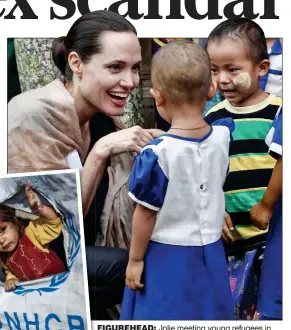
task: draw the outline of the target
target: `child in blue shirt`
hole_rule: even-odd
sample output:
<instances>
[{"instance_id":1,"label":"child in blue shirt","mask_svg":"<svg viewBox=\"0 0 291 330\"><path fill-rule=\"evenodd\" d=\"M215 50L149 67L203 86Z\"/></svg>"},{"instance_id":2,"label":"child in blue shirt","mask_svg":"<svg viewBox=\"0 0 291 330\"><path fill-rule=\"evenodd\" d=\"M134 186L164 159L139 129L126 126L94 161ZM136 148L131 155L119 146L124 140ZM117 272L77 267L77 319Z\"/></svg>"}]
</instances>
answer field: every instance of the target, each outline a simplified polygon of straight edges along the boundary
<instances>
[{"instance_id":1,"label":"child in blue shirt","mask_svg":"<svg viewBox=\"0 0 291 330\"><path fill-rule=\"evenodd\" d=\"M130 256L126 274L126 286L122 306L121 319L157 320L233 319L234 307L228 277L227 265L221 238L225 206L223 186L228 170L229 161L228 157L231 135L234 125L232 120L225 119L210 126L201 118L207 100L212 98L215 92L215 86L212 82L208 55L202 47L192 42L183 41L170 43L161 48L153 57L151 72L152 86L151 93L155 99L157 108L161 116L171 124L170 131L147 144L136 158L130 181L129 195L137 204L133 218Z\"/></svg>"}]
</instances>

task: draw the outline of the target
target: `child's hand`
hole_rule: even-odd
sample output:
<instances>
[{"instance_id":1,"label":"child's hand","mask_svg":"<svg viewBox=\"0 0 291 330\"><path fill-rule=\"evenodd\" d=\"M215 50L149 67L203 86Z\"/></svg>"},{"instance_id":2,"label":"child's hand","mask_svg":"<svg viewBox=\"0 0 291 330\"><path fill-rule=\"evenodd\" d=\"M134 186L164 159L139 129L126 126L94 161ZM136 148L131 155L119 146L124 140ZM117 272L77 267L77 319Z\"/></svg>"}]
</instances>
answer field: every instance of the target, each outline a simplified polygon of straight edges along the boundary
<instances>
[{"instance_id":1,"label":"child's hand","mask_svg":"<svg viewBox=\"0 0 291 330\"><path fill-rule=\"evenodd\" d=\"M134 261L130 260L127 267L126 274L126 285L132 290L137 290L143 288L143 287L145 285L141 284L141 277L143 270L144 266L144 262L142 261Z\"/></svg>"},{"instance_id":2,"label":"child's hand","mask_svg":"<svg viewBox=\"0 0 291 330\"><path fill-rule=\"evenodd\" d=\"M37 192L33 191L30 184L25 185L25 192L28 203L33 213L49 221L50 220L54 220L58 218L57 214L51 206L48 206L42 203Z\"/></svg>"},{"instance_id":3,"label":"child's hand","mask_svg":"<svg viewBox=\"0 0 291 330\"><path fill-rule=\"evenodd\" d=\"M10 279L8 281L4 282L4 287L5 291L11 291L15 290L18 283L19 283L18 279L14 278Z\"/></svg>"},{"instance_id":4,"label":"child's hand","mask_svg":"<svg viewBox=\"0 0 291 330\"><path fill-rule=\"evenodd\" d=\"M258 229L265 230L268 228L269 222L273 214L273 209L269 208L261 202L259 202L251 208L250 213L251 220L254 226L258 228Z\"/></svg>"},{"instance_id":5,"label":"child's hand","mask_svg":"<svg viewBox=\"0 0 291 330\"><path fill-rule=\"evenodd\" d=\"M30 184L27 184L25 187L25 192L28 203L32 211L34 211L38 209L40 207L41 203L40 199L37 193L32 190Z\"/></svg>"},{"instance_id":6,"label":"child's hand","mask_svg":"<svg viewBox=\"0 0 291 330\"><path fill-rule=\"evenodd\" d=\"M229 244L231 244L234 242L234 238L232 234L232 232L234 229L234 228L230 215L226 212L225 211L224 222L222 234L222 237L225 242Z\"/></svg>"}]
</instances>

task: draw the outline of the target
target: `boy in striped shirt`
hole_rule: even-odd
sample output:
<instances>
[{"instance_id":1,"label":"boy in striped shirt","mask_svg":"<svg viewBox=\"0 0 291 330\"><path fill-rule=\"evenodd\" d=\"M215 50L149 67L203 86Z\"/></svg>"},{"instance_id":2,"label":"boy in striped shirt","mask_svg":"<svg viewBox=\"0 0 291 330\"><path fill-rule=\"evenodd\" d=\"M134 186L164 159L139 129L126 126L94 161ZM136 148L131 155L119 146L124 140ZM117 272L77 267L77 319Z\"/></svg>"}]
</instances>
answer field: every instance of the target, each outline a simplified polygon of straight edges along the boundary
<instances>
[{"instance_id":1,"label":"boy in striped shirt","mask_svg":"<svg viewBox=\"0 0 291 330\"><path fill-rule=\"evenodd\" d=\"M225 21L218 25L209 35L206 47L211 61L212 79L217 82L218 89L226 99L219 103L207 112L206 121L210 124L219 119L230 117L234 119L236 126L230 146L230 164L229 173L224 186L226 205L226 213L223 234L227 253L229 257L230 281L236 305L236 318L241 319L252 318L255 310L257 295L256 289L260 275L260 265L267 232L260 230L253 226L250 220L249 210L260 201L265 191L271 176L275 161L268 153L268 148L265 143L265 139L277 112L283 100L260 89L260 78L268 72L270 64L268 57L266 41L263 30L253 21L243 18L238 18Z\"/></svg>"}]
</instances>

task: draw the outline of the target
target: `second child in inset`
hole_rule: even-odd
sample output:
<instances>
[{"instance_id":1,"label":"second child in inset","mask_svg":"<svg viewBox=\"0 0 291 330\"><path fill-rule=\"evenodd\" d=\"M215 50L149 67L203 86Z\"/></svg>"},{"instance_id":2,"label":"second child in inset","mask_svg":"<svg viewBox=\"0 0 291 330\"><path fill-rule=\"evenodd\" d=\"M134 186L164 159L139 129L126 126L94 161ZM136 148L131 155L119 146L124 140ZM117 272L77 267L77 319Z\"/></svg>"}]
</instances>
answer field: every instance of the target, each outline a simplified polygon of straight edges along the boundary
<instances>
[{"instance_id":1,"label":"second child in inset","mask_svg":"<svg viewBox=\"0 0 291 330\"><path fill-rule=\"evenodd\" d=\"M201 116L207 99L211 99L215 92L215 86L212 82L208 55L202 47L193 42L172 42L162 48L154 55L151 72L152 86L151 93L154 98L160 115L171 124L170 131L147 144L136 158L130 181L129 194L138 203L133 217L132 238L129 261L126 274L126 288L122 305L121 319L152 320L167 320L232 319L234 307L229 284L227 266L221 237L225 208L223 186L228 170L229 161L228 156L231 133L234 127L232 119L216 123L212 126L208 125Z\"/></svg>"}]
</instances>

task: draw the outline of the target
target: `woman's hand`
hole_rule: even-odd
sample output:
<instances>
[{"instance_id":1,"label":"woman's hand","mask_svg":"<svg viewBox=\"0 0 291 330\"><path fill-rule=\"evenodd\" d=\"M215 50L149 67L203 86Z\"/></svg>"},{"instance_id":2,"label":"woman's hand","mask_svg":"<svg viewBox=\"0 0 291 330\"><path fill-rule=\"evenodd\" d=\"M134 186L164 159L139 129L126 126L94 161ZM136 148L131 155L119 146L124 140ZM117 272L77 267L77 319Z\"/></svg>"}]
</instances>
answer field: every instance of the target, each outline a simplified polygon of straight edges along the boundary
<instances>
[{"instance_id":1,"label":"woman's hand","mask_svg":"<svg viewBox=\"0 0 291 330\"><path fill-rule=\"evenodd\" d=\"M11 291L15 290L18 283L19 283L18 279L14 278L13 278L11 279L10 279L4 282L4 290L7 291Z\"/></svg>"},{"instance_id":2,"label":"woman's hand","mask_svg":"<svg viewBox=\"0 0 291 330\"><path fill-rule=\"evenodd\" d=\"M144 264L143 260L139 261L136 261L130 260L129 261L126 272L126 285L132 290L138 290L142 288L145 285L141 284L141 278L144 266Z\"/></svg>"},{"instance_id":3,"label":"woman's hand","mask_svg":"<svg viewBox=\"0 0 291 330\"><path fill-rule=\"evenodd\" d=\"M165 131L163 131L159 129L147 129L145 130L151 134L153 138L158 138L162 135L165 134Z\"/></svg>"},{"instance_id":4,"label":"woman's hand","mask_svg":"<svg viewBox=\"0 0 291 330\"><path fill-rule=\"evenodd\" d=\"M83 217L85 218L88 212L90 206L101 181L106 165L107 159L112 156L127 152L139 153L145 145L153 139L158 137L165 132L155 129L147 130L135 125L134 127L118 131L107 135L98 140L89 154L86 160L81 176L82 199L83 209Z\"/></svg>"},{"instance_id":5,"label":"woman's hand","mask_svg":"<svg viewBox=\"0 0 291 330\"><path fill-rule=\"evenodd\" d=\"M134 152L139 153L145 145L153 139L159 136L165 132L159 130L153 129L144 129L139 126L134 126L134 127L122 130L109 134L97 141L93 149L97 154L103 158L106 158L126 152Z\"/></svg>"}]
</instances>

